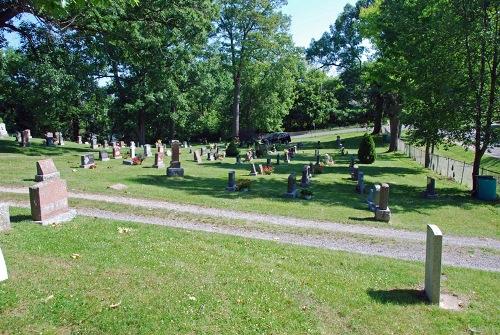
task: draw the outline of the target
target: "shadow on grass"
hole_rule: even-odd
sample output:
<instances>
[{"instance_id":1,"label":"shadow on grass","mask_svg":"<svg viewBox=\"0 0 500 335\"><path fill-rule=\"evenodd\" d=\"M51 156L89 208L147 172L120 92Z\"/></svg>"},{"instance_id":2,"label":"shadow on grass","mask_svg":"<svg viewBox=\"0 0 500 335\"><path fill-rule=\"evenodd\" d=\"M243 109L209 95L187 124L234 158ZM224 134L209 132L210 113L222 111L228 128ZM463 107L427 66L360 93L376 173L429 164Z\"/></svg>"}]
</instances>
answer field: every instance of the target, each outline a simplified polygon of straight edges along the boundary
<instances>
[{"instance_id":1,"label":"shadow on grass","mask_svg":"<svg viewBox=\"0 0 500 335\"><path fill-rule=\"evenodd\" d=\"M372 299L384 304L410 305L421 304L427 304L428 302L426 298L424 290L408 289L403 289L381 290L374 290L370 289L366 292Z\"/></svg>"},{"instance_id":2,"label":"shadow on grass","mask_svg":"<svg viewBox=\"0 0 500 335\"><path fill-rule=\"evenodd\" d=\"M16 222L28 221L32 220L32 219L31 215L14 215L10 217L11 222L18 223Z\"/></svg>"},{"instance_id":3,"label":"shadow on grass","mask_svg":"<svg viewBox=\"0 0 500 335\"><path fill-rule=\"evenodd\" d=\"M78 153L89 153L96 152L88 148L80 148L61 146L56 146L48 147L41 143L37 142L32 142L30 146L24 148L20 146L15 140L0 140L0 152L5 153L20 154L28 156L58 156Z\"/></svg>"}]
</instances>

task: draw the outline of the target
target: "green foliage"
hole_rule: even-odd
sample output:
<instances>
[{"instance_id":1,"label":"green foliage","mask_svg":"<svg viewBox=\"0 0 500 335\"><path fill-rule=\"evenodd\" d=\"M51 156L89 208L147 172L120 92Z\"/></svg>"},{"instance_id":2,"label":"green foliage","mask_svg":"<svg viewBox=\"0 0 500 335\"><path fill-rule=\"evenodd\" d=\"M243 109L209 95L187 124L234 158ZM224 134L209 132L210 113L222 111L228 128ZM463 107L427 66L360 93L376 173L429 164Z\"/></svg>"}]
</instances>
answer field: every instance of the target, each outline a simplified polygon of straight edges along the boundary
<instances>
[{"instance_id":1,"label":"green foliage","mask_svg":"<svg viewBox=\"0 0 500 335\"><path fill-rule=\"evenodd\" d=\"M236 157L240 154L240 150L237 146L237 144L235 140L231 140L226 149L226 156L231 157Z\"/></svg>"},{"instance_id":2,"label":"green foliage","mask_svg":"<svg viewBox=\"0 0 500 335\"><path fill-rule=\"evenodd\" d=\"M236 186L238 191L249 190L251 189L252 181L253 180L247 179L239 179L238 181L237 179Z\"/></svg>"},{"instance_id":3,"label":"green foliage","mask_svg":"<svg viewBox=\"0 0 500 335\"><path fill-rule=\"evenodd\" d=\"M365 164L370 164L374 163L376 158L375 143L372 136L369 134L365 133L362 138L359 145L358 154L358 159L360 163Z\"/></svg>"}]
</instances>

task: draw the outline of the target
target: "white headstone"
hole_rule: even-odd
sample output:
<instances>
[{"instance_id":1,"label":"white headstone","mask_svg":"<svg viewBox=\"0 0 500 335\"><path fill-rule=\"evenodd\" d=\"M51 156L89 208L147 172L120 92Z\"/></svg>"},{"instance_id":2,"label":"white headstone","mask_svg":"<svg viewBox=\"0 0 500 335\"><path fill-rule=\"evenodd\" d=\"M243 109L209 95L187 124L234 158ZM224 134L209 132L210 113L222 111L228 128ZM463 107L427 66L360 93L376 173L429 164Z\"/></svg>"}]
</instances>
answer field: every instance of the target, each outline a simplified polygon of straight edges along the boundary
<instances>
[{"instance_id":1,"label":"white headstone","mask_svg":"<svg viewBox=\"0 0 500 335\"><path fill-rule=\"evenodd\" d=\"M7 134L5 123L0 123L0 137L6 137L8 136L8 132Z\"/></svg>"},{"instance_id":2,"label":"white headstone","mask_svg":"<svg viewBox=\"0 0 500 335\"><path fill-rule=\"evenodd\" d=\"M7 269L3 256L1 248L0 251L0 282L4 281L8 279Z\"/></svg>"},{"instance_id":3,"label":"white headstone","mask_svg":"<svg viewBox=\"0 0 500 335\"><path fill-rule=\"evenodd\" d=\"M427 225L426 250L425 275L425 293L430 302L434 304L439 304L440 298L441 263L442 255L442 231L435 225Z\"/></svg>"}]
</instances>

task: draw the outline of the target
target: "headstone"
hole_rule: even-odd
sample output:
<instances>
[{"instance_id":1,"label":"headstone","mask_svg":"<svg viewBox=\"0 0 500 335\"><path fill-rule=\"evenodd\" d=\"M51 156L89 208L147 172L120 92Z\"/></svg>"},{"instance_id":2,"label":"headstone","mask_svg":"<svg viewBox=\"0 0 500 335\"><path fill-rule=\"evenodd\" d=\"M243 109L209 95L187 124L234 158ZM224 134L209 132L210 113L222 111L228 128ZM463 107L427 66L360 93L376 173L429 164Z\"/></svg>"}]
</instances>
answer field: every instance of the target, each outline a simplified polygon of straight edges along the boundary
<instances>
[{"instance_id":1,"label":"headstone","mask_svg":"<svg viewBox=\"0 0 500 335\"><path fill-rule=\"evenodd\" d=\"M298 193L298 191L296 185L296 177L295 172L292 172L289 176L287 181L288 181L287 189L287 193L284 194L284 197L289 198L296 198Z\"/></svg>"},{"instance_id":2,"label":"headstone","mask_svg":"<svg viewBox=\"0 0 500 335\"><path fill-rule=\"evenodd\" d=\"M2 252L1 248L0 250L0 282L4 281L8 279L8 275L6 265Z\"/></svg>"},{"instance_id":3,"label":"headstone","mask_svg":"<svg viewBox=\"0 0 500 335\"><path fill-rule=\"evenodd\" d=\"M186 148L188 147L188 145L187 141L184 141L183 143L183 147Z\"/></svg>"},{"instance_id":4,"label":"headstone","mask_svg":"<svg viewBox=\"0 0 500 335\"><path fill-rule=\"evenodd\" d=\"M95 165L94 156L92 153L88 153L80 156L81 158L81 163L80 167L83 168L87 169Z\"/></svg>"},{"instance_id":5,"label":"headstone","mask_svg":"<svg viewBox=\"0 0 500 335\"><path fill-rule=\"evenodd\" d=\"M236 164L239 164L237 165L241 164L241 156L238 154L236 157Z\"/></svg>"},{"instance_id":6,"label":"headstone","mask_svg":"<svg viewBox=\"0 0 500 335\"><path fill-rule=\"evenodd\" d=\"M75 215L75 211L70 210L68 207L68 198L66 182L60 179L54 179L46 181L40 182L34 185L29 188L31 211L32 219L38 223L45 225L57 222L61 222L71 220Z\"/></svg>"},{"instance_id":7,"label":"headstone","mask_svg":"<svg viewBox=\"0 0 500 335\"><path fill-rule=\"evenodd\" d=\"M21 146L22 140L22 136L21 132L17 131L16 130L15 138L16 136L16 140Z\"/></svg>"},{"instance_id":8,"label":"headstone","mask_svg":"<svg viewBox=\"0 0 500 335\"><path fill-rule=\"evenodd\" d=\"M130 147L134 147L135 149L136 146L134 141L131 141L130 143Z\"/></svg>"},{"instance_id":9,"label":"headstone","mask_svg":"<svg viewBox=\"0 0 500 335\"><path fill-rule=\"evenodd\" d=\"M235 178L235 172L234 170L230 170L228 173L228 184L226 188L227 191L233 192L237 190L237 188Z\"/></svg>"},{"instance_id":10,"label":"headstone","mask_svg":"<svg viewBox=\"0 0 500 335\"><path fill-rule=\"evenodd\" d=\"M429 301L433 304L439 304L440 298L441 265L442 255L442 238L443 238L441 230L435 225L431 225L427 225L426 250L425 273L425 293Z\"/></svg>"},{"instance_id":11,"label":"headstone","mask_svg":"<svg viewBox=\"0 0 500 335\"><path fill-rule=\"evenodd\" d=\"M91 141L91 147L93 150L97 150L98 148L97 138L95 137L93 137Z\"/></svg>"},{"instance_id":12,"label":"headstone","mask_svg":"<svg viewBox=\"0 0 500 335\"><path fill-rule=\"evenodd\" d=\"M114 146L112 150L112 154L114 159L120 159L122 158L120 150L120 147L116 146Z\"/></svg>"},{"instance_id":13,"label":"headstone","mask_svg":"<svg viewBox=\"0 0 500 335\"><path fill-rule=\"evenodd\" d=\"M106 140L104 140L103 142L103 146L106 150L109 146L108 141Z\"/></svg>"},{"instance_id":14,"label":"headstone","mask_svg":"<svg viewBox=\"0 0 500 335\"><path fill-rule=\"evenodd\" d=\"M126 147L125 142L123 141L118 142L120 143L120 147L122 148Z\"/></svg>"},{"instance_id":15,"label":"headstone","mask_svg":"<svg viewBox=\"0 0 500 335\"><path fill-rule=\"evenodd\" d=\"M375 218L378 222L379 221L389 222L391 217L391 212L388 206L389 194L389 185L385 183L381 185L380 196L379 205L377 209L375 211Z\"/></svg>"},{"instance_id":16,"label":"headstone","mask_svg":"<svg viewBox=\"0 0 500 335\"><path fill-rule=\"evenodd\" d=\"M9 205L5 203L0 203L0 232L2 231L6 231L10 230L11 227L9 209Z\"/></svg>"},{"instance_id":17,"label":"headstone","mask_svg":"<svg viewBox=\"0 0 500 335\"><path fill-rule=\"evenodd\" d=\"M7 137L9 136L7 132L5 123L0 123L0 137Z\"/></svg>"},{"instance_id":18,"label":"headstone","mask_svg":"<svg viewBox=\"0 0 500 335\"><path fill-rule=\"evenodd\" d=\"M197 164L201 164L202 163L202 159L201 152L200 150L195 150L194 153L194 160L195 160Z\"/></svg>"},{"instance_id":19,"label":"headstone","mask_svg":"<svg viewBox=\"0 0 500 335\"><path fill-rule=\"evenodd\" d=\"M262 175L264 175L264 169L262 164L259 164L259 173Z\"/></svg>"},{"instance_id":20,"label":"headstone","mask_svg":"<svg viewBox=\"0 0 500 335\"><path fill-rule=\"evenodd\" d=\"M64 141L63 136L61 132L56 132L56 134L57 144L61 146L64 146Z\"/></svg>"},{"instance_id":21,"label":"headstone","mask_svg":"<svg viewBox=\"0 0 500 335\"><path fill-rule=\"evenodd\" d=\"M172 156L172 152L169 148L167 151L166 149L166 155L167 157L171 157Z\"/></svg>"},{"instance_id":22,"label":"headstone","mask_svg":"<svg viewBox=\"0 0 500 335\"><path fill-rule=\"evenodd\" d=\"M151 145L149 144L145 144L143 148L144 152L144 156L147 157L151 157L152 155Z\"/></svg>"},{"instance_id":23,"label":"headstone","mask_svg":"<svg viewBox=\"0 0 500 335\"><path fill-rule=\"evenodd\" d=\"M82 144L82 136L77 136L77 144Z\"/></svg>"},{"instance_id":24,"label":"headstone","mask_svg":"<svg viewBox=\"0 0 500 335\"><path fill-rule=\"evenodd\" d=\"M252 176L257 176L258 173L257 173L256 169L255 164L252 163L251 165L251 169L250 174Z\"/></svg>"},{"instance_id":25,"label":"headstone","mask_svg":"<svg viewBox=\"0 0 500 335\"><path fill-rule=\"evenodd\" d=\"M30 145L30 130L28 129L22 131L21 139L21 143L20 143L22 147L29 147Z\"/></svg>"},{"instance_id":26,"label":"headstone","mask_svg":"<svg viewBox=\"0 0 500 335\"><path fill-rule=\"evenodd\" d=\"M60 177L60 173L55 166L53 160L51 159L44 159L46 160L41 160L36 162L37 173L35 176L35 181L39 182L53 179L58 178Z\"/></svg>"},{"instance_id":27,"label":"headstone","mask_svg":"<svg viewBox=\"0 0 500 335\"><path fill-rule=\"evenodd\" d=\"M131 151L129 151L130 157L131 159L135 157L136 155L135 151L136 149L135 144L134 146L130 146L129 150Z\"/></svg>"},{"instance_id":28,"label":"headstone","mask_svg":"<svg viewBox=\"0 0 500 335\"><path fill-rule=\"evenodd\" d=\"M428 199L433 199L437 198L438 194L436 193L435 186L435 179L431 177L427 177L427 184L426 189L423 193L423 196Z\"/></svg>"},{"instance_id":29,"label":"headstone","mask_svg":"<svg viewBox=\"0 0 500 335\"><path fill-rule=\"evenodd\" d=\"M46 146L54 146L54 136L52 132L47 132L45 135L45 140Z\"/></svg>"},{"instance_id":30,"label":"headstone","mask_svg":"<svg viewBox=\"0 0 500 335\"><path fill-rule=\"evenodd\" d=\"M305 188L309 187L310 183L309 171L310 167L307 165L306 164L303 168L302 172L301 183L301 187Z\"/></svg>"},{"instance_id":31,"label":"headstone","mask_svg":"<svg viewBox=\"0 0 500 335\"><path fill-rule=\"evenodd\" d=\"M207 160L212 161L214 161L215 160L214 153L213 154L210 150L208 153L207 151Z\"/></svg>"},{"instance_id":32,"label":"headstone","mask_svg":"<svg viewBox=\"0 0 500 335\"><path fill-rule=\"evenodd\" d=\"M160 153L164 153L165 151L164 147L162 146L164 145L160 145L158 146L157 147L157 152Z\"/></svg>"},{"instance_id":33,"label":"headstone","mask_svg":"<svg viewBox=\"0 0 500 335\"><path fill-rule=\"evenodd\" d=\"M269 156L266 160L266 164L267 166L271 166L272 164L271 159Z\"/></svg>"},{"instance_id":34,"label":"headstone","mask_svg":"<svg viewBox=\"0 0 500 335\"><path fill-rule=\"evenodd\" d=\"M380 198L380 185L376 184L370 189L369 194L367 200L368 205L368 209L373 212L375 212L378 207Z\"/></svg>"},{"instance_id":35,"label":"headstone","mask_svg":"<svg viewBox=\"0 0 500 335\"><path fill-rule=\"evenodd\" d=\"M155 161L153 167L156 168L163 168L164 166L164 153L156 153L155 156Z\"/></svg>"},{"instance_id":36,"label":"headstone","mask_svg":"<svg viewBox=\"0 0 500 335\"><path fill-rule=\"evenodd\" d=\"M183 177L184 175L184 170L181 166L180 161L180 145L178 141L174 140L171 143L172 152L172 156L169 169L168 167L167 170L167 176L171 177L174 176L178 176Z\"/></svg>"},{"instance_id":37,"label":"headstone","mask_svg":"<svg viewBox=\"0 0 500 335\"><path fill-rule=\"evenodd\" d=\"M356 192L361 193L359 194L364 194L364 187L365 189L364 180L364 173L361 171L359 171L358 174L358 176L356 188Z\"/></svg>"},{"instance_id":38,"label":"headstone","mask_svg":"<svg viewBox=\"0 0 500 335\"><path fill-rule=\"evenodd\" d=\"M285 159L284 157L285 164L286 163L290 163L290 159L288 151L285 151L284 154Z\"/></svg>"},{"instance_id":39,"label":"headstone","mask_svg":"<svg viewBox=\"0 0 500 335\"><path fill-rule=\"evenodd\" d=\"M99 152L99 160L102 161L109 161L110 159L108 155L108 152L103 150L102 150L100 151Z\"/></svg>"}]
</instances>

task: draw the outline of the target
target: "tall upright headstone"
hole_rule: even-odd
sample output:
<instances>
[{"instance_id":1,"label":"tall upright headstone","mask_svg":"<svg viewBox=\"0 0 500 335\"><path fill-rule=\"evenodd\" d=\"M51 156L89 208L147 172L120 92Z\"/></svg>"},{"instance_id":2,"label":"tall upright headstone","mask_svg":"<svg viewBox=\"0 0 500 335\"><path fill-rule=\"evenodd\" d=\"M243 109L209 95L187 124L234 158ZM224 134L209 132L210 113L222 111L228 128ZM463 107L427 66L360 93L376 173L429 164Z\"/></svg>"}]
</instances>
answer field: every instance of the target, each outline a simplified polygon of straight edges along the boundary
<instances>
[{"instance_id":1,"label":"tall upright headstone","mask_svg":"<svg viewBox=\"0 0 500 335\"><path fill-rule=\"evenodd\" d=\"M94 134L91 140L91 148L94 150L98 149L97 137Z\"/></svg>"},{"instance_id":2,"label":"tall upright headstone","mask_svg":"<svg viewBox=\"0 0 500 335\"><path fill-rule=\"evenodd\" d=\"M28 129L24 130L23 130L21 135L21 143L20 143L22 147L29 147L30 145L30 130Z\"/></svg>"},{"instance_id":3,"label":"tall upright headstone","mask_svg":"<svg viewBox=\"0 0 500 335\"><path fill-rule=\"evenodd\" d=\"M9 136L7 130L6 131L6 127L5 123L0 123L0 137L7 137Z\"/></svg>"},{"instance_id":4,"label":"tall upright headstone","mask_svg":"<svg viewBox=\"0 0 500 335\"><path fill-rule=\"evenodd\" d=\"M56 132L56 135L57 145L62 146L64 146L64 140L62 132Z\"/></svg>"},{"instance_id":5,"label":"tall upright headstone","mask_svg":"<svg viewBox=\"0 0 500 335\"><path fill-rule=\"evenodd\" d=\"M295 172L292 172L289 176L287 180L287 191L284 195L284 197L289 198L296 198L298 193L298 191L296 185L296 177Z\"/></svg>"},{"instance_id":6,"label":"tall upright headstone","mask_svg":"<svg viewBox=\"0 0 500 335\"><path fill-rule=\"evenodd\" d=\"M359 194L364 194L364 190L365 186L364 181L364 172L360 171L358 172L358 176L356 188L356 192L361 193Z\"/></svg>"},{"instance_id":7,"label":"tall upright headstone","mask_svg":"<svg viewBox=\"0 0 500 335\"><path fill-rule=\"evenodd\" d=\"M77 144L83 144L82 140L82 136L77 136Z\"/></svg>"},{"instance_id":8,"label":"tall upright headstone","mask_svg":"<svg viewBox=\"0 0 500 335\"><path fill-rule=\"evenodd\" d=\"M36 165L37 173L35 176L35 181L39 182L53 179L58 178L60 177L60 173L55 166L55 165L52 159L44 159L46 160L41 160L36 162Z\"/></svg>"},{"instance_id":9,"label":"tall upright headstone","mask_svg":"<svg viewBox=\"0 0 500 335\"><path fill-rule=\"evenodd\" d=\"M155 161L153 167L156 168L164 168L164 153L155 153Z\"/></svg>"},{"instance_id":10,"label":"tall upright headstone","mask_svg":"<svg viewBox=\"0 0 500 335\"><path fill-rule=\"evenodd\" d=\"M11 226L10 220L9 205L6 203L0 203L0 232L2 231L6 231L10 230Z\"/></svg>"},{"instance_id":11,"label":"tall upright headstone","mask_svg":"<svg viewBox=\"0 0 500 335\"><path fill-rule=\"evenodd\" d=\"M151 145L149 144L145 144L143 148L144 152L143 152L145 157L151 157L152 155Z\"/></svg>"},{"instance_id":12,"label":"tall upright headstone","mask_svg":"<svg viewBox=\"0 0 500 335\"><path fill-rule=\"evenodd\" d=\"M442 238L443 238L441 230L435 225L427 225L426 250L425 273L425 293L429 301L433 304L439 304L440 298L441 265L442 257Z\"/></svg>"},{"instance_id":13,"label":"tall upright headstone","mask_svg":"<svg viewBox=\"0 0 500 335\"><path fill-rule=\"evenodd\" d=\"M237 188L235 178L235 172L234 170L230 170L228 173L228 184L226 188L227 191L233 192L237 190Z\"/></svg>"},{"instance_id":14,"label":"tall upright headstone","mask_svg":"<svg viewBox=\"0 0 500 335\"><path fill-rule=\"evenodd\" d=\"M378 222L379 221L389 222L391 218L391 213L390 209L388 205L389 199L389 185L385 183L381 184L380 195L379 205L377 209L375 211L375 218Z\"/></svg>"},{"instance_id":15,"label":"tall upright headstone","mask_svg":"<svg viewBox=\"0 0 500 335\"><path fill-rule=\"evenodd\" d=\"M136 148L134 144L134 146L131 145L129 149L130 150L129 155L130 153L130 157L131 159L135 157L136 155L136 151L135 153Z\"/></svg>"},{"instance_id":16,"label":"tall upright headstone","mask_svg":"<svg viewBox=\"0 0 500 335\"><path fill-rule=\"evenodd\" d=\"M305 165L302 170L301 185L301 187L305 188L309 187L310 183L309 170L310 169L309 165Z\"/></svg>"},{"instance_id":17,"label":"tall upright headstone","mask_svg":"<svg viewBox=\"0 0 500 335\"><path fill-rule=\"evenodd\" d=\"M167 170L167 176L171 177L174 176L184 176L184 170L181 166L180 159L180 144L177 140L173 140L171 144L172 154L171 159L170 166Z\"/></svg>"},{"instance_id":18,"label":"tall upright headstone","mask_svg":"<svg viewBox=\"0 0 500 335\"><path fill-rule=\"evenodd\" d=\"M253 176L257 176L257 174L258 174L254 163L251 164L251 168L250 175Z\"/></svg>"}]
</instances>

